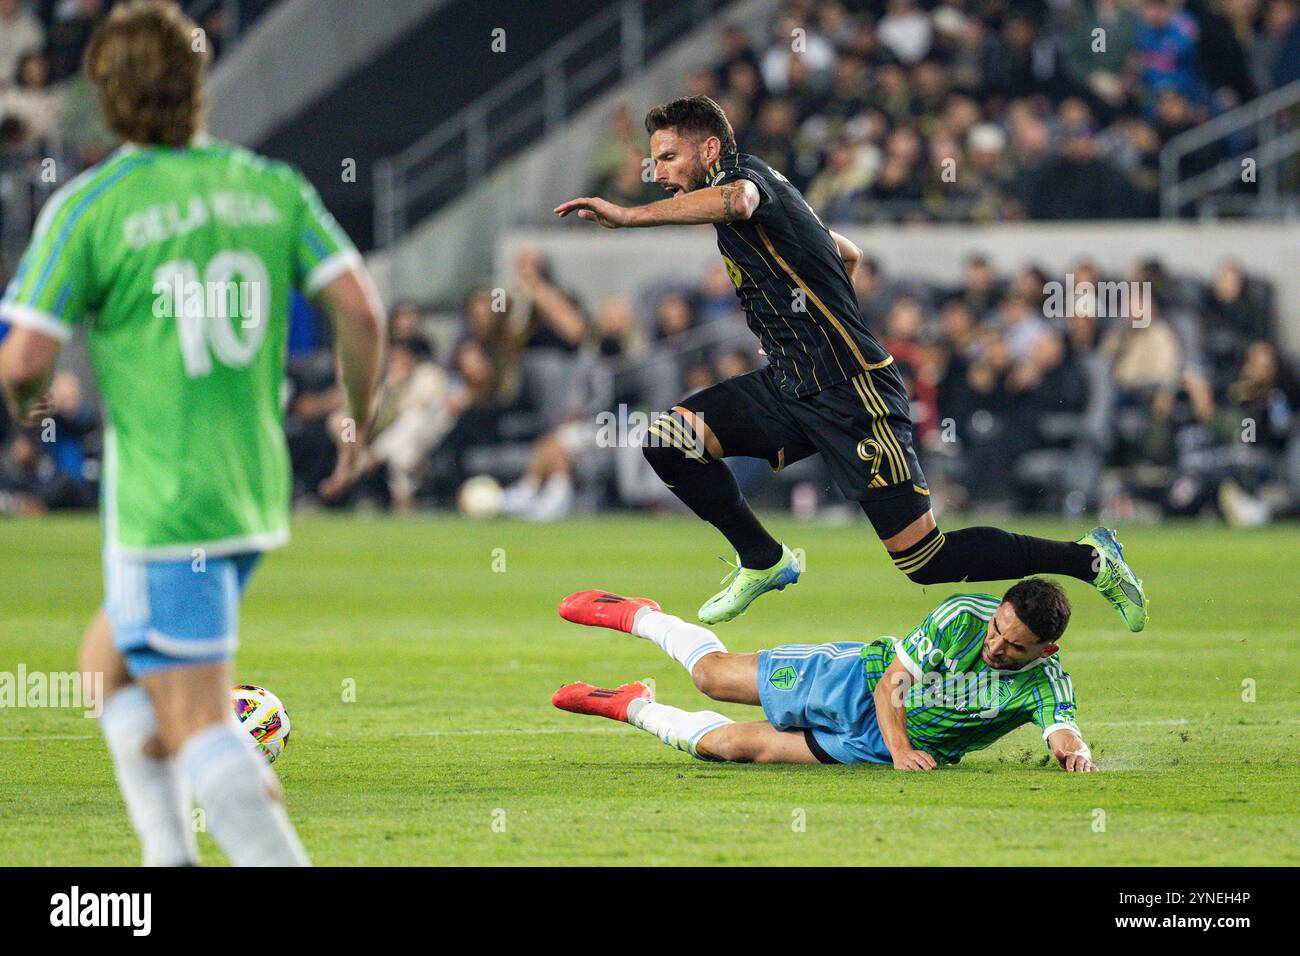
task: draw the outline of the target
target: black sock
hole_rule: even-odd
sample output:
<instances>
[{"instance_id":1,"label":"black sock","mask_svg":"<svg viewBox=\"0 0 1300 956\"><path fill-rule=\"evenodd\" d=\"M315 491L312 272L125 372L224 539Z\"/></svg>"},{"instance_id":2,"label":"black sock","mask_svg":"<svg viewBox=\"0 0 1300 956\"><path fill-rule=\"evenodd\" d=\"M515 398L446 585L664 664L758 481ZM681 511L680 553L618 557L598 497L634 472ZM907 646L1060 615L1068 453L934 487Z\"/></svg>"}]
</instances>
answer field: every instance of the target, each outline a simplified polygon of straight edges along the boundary
<instances>
[{"instance_id":1,"label":"black sock","mask_svg":"<svg viewBox=\"0 0 1300 956\"><path fill-rule=\"evenodd\" d=\"M1039 573L1067 575L1091 583L1097 572L1095 548L1073 542L1057 541L1012 533L990 527L972 527L945 534L937 529L911 547L891 554L894 563L915 583L930 584L966 581L986 581L1016 579Z\"/></svg>"},{"instance_id":2,"label":"black sock","mask_svg":"<svg viewBox=\"0 0 1300 956\"><path fill-rule=\"evenodd\" d=\"M699 517L713 524L726 538L737 552L742 566L753 569L767 569L778 562L782 554L781 546L762 526L743 497L733 474L722 461L710 461L698 446L683 438L681 430L659 423L667 417L681 425L678 415L664 416L657 419L643 452L657 474L677 497Z\"/></svg>"}]
</instances>

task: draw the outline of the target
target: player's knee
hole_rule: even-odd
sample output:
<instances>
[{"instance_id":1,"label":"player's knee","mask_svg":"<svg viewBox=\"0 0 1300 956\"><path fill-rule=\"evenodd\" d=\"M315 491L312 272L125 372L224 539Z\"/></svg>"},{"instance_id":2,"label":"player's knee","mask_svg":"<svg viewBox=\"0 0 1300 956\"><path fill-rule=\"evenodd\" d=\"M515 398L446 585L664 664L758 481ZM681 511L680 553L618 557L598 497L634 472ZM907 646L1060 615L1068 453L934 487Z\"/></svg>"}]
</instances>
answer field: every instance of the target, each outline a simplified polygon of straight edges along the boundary
<instances>
[{"instance_id":1,"label":"player's knee","mask_svg":"<svg viewBox=\"0 0 1300 956\"><path fill-rule=\"evenodd\" d=\"M708 759L730 762L752 762L753 758L750 746L742 729L737 724L728 724L707 734L696 743L696 753Z\"/></svg>"},{"instance_id":2,"label":"player's knee","mask_svg":"<svg viewBox=\"0 0 1300 956\"><path fill-rule=\"evenodd\" d=\"M724 692L726 680L719 668L715 666L717 654L709 654L700 659L694 667L691 673L692 680L699 691L712 699L725 699L718 696Z\"/></svg>"}]
</instances>

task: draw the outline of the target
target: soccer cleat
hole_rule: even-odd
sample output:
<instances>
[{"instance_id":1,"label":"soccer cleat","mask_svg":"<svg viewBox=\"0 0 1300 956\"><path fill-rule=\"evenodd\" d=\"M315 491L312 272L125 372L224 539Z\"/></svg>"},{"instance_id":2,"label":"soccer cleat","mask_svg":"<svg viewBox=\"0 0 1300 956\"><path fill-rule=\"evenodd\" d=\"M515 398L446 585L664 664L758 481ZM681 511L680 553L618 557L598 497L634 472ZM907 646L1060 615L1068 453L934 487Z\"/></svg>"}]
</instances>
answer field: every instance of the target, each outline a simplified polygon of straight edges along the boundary
<instances>
[{"instance_id":1,"label":"soccer cleat","mask_svg":"<svg viewBox=\"0 0 1300 956\"><path fill-rule=\"evenodd\" d=\"M797 583L801 570L795 556L788 547L782 544L782 556L776 564L765 570L748 569L740 565L739 560L733 565L723 559L732 569L723 580L725 587L710 599L699 609L698 617L702 624L711 625L729 621L744 613L750 604L761 595L772 590L783 590L786 586Z\"/></svg>"},{"instance_id":2,"label":"soccer cleat","mask_svg":"<svg viewBox=\"0 0 1300 956\"><path fill-rule=\"evenodd\" d=\"M1142 632L1147 620L1147 603L1141 580L1136 575L1124 558L1122 546L1111 528L1098 527L1080 539L1078 543L1093 546L1100 556L1100 570L1092 585L1119 611L1131 632Z\"/></svg>"},{"instance_id":3,"label":"soccer cleat","mask_svg":"<svg viewBox=\"0 0 1300 956\"><path fill-rule=\"evenodd\" d=\"M552 696L552 704L559 709L575 713L600 716L619 721L628 722L628 706L634 701L642 699L650 701L654 699L653 690L643 682L633 682L613 689L599 688L584 682L578 682L560 687Z\"/></svg>"},{"instance_id":4,"label":"soccer cleat","mask_svg":"<svg viewBox=\"0 0 1300 956\"><path fill-rule=\"evenodd\" d=\"M595 589L572 593L562 600L558 609L561 616L570 622L591 626L605 627L631 633L636 613L644 607L661 610L659 603L647 598L630 598Z\"/></svg>"}]
</instances>

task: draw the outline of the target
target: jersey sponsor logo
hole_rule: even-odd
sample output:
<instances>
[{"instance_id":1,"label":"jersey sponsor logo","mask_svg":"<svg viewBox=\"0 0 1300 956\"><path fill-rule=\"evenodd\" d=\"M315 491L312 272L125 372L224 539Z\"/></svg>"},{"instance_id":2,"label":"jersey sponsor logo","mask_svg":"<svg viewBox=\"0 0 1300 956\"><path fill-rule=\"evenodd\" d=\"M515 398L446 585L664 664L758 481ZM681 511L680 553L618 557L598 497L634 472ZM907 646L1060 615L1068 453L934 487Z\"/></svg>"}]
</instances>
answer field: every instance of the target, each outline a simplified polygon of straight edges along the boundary
<instances>
[{"instance_id":1,"label":"jersey sponsor logo","mask_svg":"<svg viewBox=\"0 0 1300 956\"><path fill-rule=\"evenodd\" d=\"M769 683L778 690L790 690L797 682L798 676L796 670L791 666L786 665L780 668L771 675L769 679Z\"/></svg>"},{"instance_id":2,"label":"jersey sponsor logo","mask_svg":"<svg viewBox=\"0 0 1300 956\"><path fill-rule=\"evenodd\" d=\"M974 714L982 719L991 719L1000 712L1011 694L1010 682L1001 680L991 672L958 672L945 674L928 670L904 697L904 704L910 709L940 708Z\"/></svg>"},{"instance_id":3,"label":"jersey sponsor logo","mask_svg":"<svg viewBox=\"0 0 1300 956\"><path fill-rule=\"evenodd\" d=\"M739 289L743 281L743 272L730 257L722 256L727 273L734 286Z\"/></svg>"}]
</instances>

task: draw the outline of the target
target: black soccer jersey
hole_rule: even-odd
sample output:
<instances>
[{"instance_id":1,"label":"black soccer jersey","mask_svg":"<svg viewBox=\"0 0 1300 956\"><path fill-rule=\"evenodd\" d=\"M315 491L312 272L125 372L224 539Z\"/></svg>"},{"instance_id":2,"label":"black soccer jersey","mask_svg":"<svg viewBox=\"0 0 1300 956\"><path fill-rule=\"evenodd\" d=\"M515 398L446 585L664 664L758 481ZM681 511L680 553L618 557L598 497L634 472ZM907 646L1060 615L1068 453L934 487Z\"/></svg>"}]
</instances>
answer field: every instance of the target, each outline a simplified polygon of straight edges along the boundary
<instances>
[{"instance_id":1,"label":"black soccer jersey","mask_svg":"<svg viewBox=\"0 0 1300 956\"><path fill-rule=\"evenodd\" d=\"M708 171L707 186L714 187L745 178L756 186L762 200L750 219L716 223L718 245L750 325L766 354L779 389L801 398L892 362L892 357L868 330L857 304L852 285L833 238L803 198L785 177L757 158L738 152L722 156Z\"/></svg>"}]
</instances>

